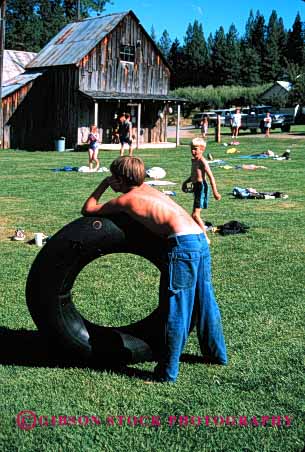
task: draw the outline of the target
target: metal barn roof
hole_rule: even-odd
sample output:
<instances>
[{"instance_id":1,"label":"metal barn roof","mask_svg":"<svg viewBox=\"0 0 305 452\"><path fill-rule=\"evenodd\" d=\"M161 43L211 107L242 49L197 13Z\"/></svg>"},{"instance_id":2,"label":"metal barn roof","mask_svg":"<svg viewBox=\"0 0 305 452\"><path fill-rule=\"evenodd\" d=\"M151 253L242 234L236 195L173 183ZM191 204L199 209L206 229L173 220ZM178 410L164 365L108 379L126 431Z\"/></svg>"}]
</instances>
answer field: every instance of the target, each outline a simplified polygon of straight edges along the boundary
<instances>
[{"instance_id":1,"label":"metal barn roof","mask_svg":"<svg viewBox=\"0 0 305 452\"><path fill-rule=\"evenodd\" d=\"M2 98L4 98L7 96L33 80L42 75L43 72L33 72L29 73L26 73L20 74L7 81L3 83L2 88Z\"/></svg>"},{"instance_id":2,"label":"metal barn roof","mask_svg":"<svg viewBox=\"0 0 305 452\"><path fill-rule=\"evenodd\" d=\"M85 19L80 21L68 24L39 52L35 59L28 64L27 68L35 68L76 64L85 56L109 33L115 28L118 24L129 12L117 13Z\"/></svg>"},{"instance_id":3,"label":"metal barn roof","mask_svg":"<svg viewBox=\"0 0 305 452\"><path fill-rule=\"evenodd\" d=\"M176 102L183 102L187 101L183 98L180 98L176 96L157 94L156 95L152 94L130 93L117 93L119 92L106 93L102 91L87 91L79 90L80 93L93 99L94 100L99 100L116 101L120 100L131 101L146 101L144 100L153 101Z\"/></svg>"},{"instance_id":4,"label":"metal barn roof","mask_svg":"<svg viewBox=\"0 0 305 452\"><path fill-rule=\"evenodd\" d=\"M2 82L6 81L25 71L25 67L29 64L31 60L33 60L37 53L31 52L11 50L4 50L3 73Z\"/></svg>"},{"instance_id":5,"label":"metal barn roof","mask_svg":"<svg viewBox=\"0 0 305 452\"><path fill-rule=\"evenodd\" d=\"M287 81L277 81L276 83L278 84L288 92L292 89L292 83L291 83Z\"/></svg>"}]
</instances>

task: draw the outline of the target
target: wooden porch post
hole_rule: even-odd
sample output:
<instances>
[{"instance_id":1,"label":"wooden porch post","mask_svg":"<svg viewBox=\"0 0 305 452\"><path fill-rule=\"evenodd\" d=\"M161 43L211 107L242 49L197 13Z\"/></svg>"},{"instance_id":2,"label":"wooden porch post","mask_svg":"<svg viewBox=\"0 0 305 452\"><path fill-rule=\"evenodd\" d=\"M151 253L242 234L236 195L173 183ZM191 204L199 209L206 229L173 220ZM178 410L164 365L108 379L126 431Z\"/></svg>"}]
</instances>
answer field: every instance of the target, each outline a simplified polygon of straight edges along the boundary
<instances>
[{"instance_id":1,"label":"wooden porch post","mask_svg":"<svg viewBox=\"0 0 305 452\"><path fill-rule=\"evenodd\" d=\"M99 102L94 102L94 125L96 125L98 129L98 103Z\"/></svg>"},{"instance_id":2,"label":"wooden porch post","mask_svg":"<svg viewBox=\"0 0 305 452\"><path fill-rule=\"evenodd\" d=\"M177 109L177 115L176 132L176 147L179 146L180 142L180 114L181 108L180 104L178 104Z\"/></svg>"},{"instance_id":3,"label":"wooden porch post","mask_svg":"<svg viewBox=\"0 0 305 452\"><path fill-rule=\"evenodd\" d=\"M219 115L217 115L217 118L215 128L215 142L220 143L221 143L221 116Z\"/></svg>"},{"instance_id":4,"label":"wooden porch post","mask_svg":"<svg viewBox=\"0 0 305 452\"><path fill-rule=\"evenodd\" d=\"M138 150L139 148L140 139L141 121L141 103L138 104L137 115L137 135L136 139L137 143L136 144Z\"/></svg>"}]
</instances>

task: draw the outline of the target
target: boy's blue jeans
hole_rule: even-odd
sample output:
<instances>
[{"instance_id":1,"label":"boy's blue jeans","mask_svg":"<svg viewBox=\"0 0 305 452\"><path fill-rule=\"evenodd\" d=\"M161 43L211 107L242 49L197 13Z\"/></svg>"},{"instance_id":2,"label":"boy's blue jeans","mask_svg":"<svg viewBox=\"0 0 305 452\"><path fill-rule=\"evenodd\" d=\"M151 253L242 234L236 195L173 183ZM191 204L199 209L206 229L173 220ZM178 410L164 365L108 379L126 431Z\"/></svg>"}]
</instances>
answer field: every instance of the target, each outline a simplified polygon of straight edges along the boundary
<instances>
[{"instance_id":1,"label":"boy's blue jeans","mask_svg":"<svg viewBox=\"0 0 305 452\"><path fill-rule=\"evenodd\" d=\"M155 370L155 375L163 381L175 381L178 375L179 367L179 359L189 334L193 309L196 308L197 317L196 321L197 333L202 354L209 361L213 363L226 364L227 360L226 348L222 329L220 312L215 298L211 280L210 257L209 248L204 234L186 235L177 236L168 239L167 260L166 270L162 272L160 284L160 306L165 318L165 351Z\"/></svg>"}]
</instances>

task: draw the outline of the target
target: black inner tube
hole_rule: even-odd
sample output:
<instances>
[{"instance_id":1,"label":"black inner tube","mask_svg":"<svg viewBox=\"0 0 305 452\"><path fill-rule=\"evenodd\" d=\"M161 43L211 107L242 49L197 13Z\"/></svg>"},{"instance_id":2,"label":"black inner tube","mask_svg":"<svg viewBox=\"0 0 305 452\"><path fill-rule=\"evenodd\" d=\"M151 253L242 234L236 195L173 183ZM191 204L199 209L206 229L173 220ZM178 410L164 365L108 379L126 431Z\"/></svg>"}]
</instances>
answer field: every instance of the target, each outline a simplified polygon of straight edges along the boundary
<instances>
[{"instance_id":1,"label":"black inner tube","mask_svg":"<svg viewBox=\"0 0 305 452\"><path fill-rule=\"evenodd\" d=\"M67 225L55 234L40 251L34 261L29 273L26 286L26 300L31 315L38 329L59 352L74 354L82 360L107 365L117 365L157 360L161 350L164 346L164 330L161 309L158 308L145 318L132 324L116 328L98 325L88 321L80 314L73 303L72 294L73 285L77 276L87 264L101 256L114 253L131 253L144 257L154 264L162 273L162 251L164 247L164 241L153 234L140 224L135 222L126 216L121 215L111 218L86 217L78 219Z\"/></svg>"}]
</instances>

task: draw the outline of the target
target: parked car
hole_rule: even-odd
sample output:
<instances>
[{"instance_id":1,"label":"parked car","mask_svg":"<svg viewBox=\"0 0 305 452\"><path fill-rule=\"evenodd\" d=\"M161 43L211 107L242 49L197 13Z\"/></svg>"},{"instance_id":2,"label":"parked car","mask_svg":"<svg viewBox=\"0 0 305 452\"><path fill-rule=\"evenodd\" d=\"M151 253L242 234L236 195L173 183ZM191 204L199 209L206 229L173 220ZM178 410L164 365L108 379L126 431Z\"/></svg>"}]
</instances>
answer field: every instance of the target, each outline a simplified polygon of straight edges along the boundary
<instances>
[{"instance_id":1,"label":"parked car","mask_svg":"<svg viewBox=\"0 0 305 452\"><path fill-rule=\"evenodd\" d=\"M196 128L200 128L200 124L204 117L206 116L208 117L209 125L212 126L216 124L217 116L215 112L213 111L206 111L208 112L203 112L197 113L193 116L192 121L192 125L196 126L194 127Z\"/></svg>"},{"instance_id":2,"label":"parked car","mask_svg":"<svg viewBox=\"0 0 305 452\"><path fill-rule=\"evenodd\" d=\"M229 121L231 117L231 116L235 111L236 110L231 108L229 109L223 109L215 110L216 115L220 115L221 119L220 118L221 124L221 126L224 126L226 122L226 117Z\"/></svg>"}]
</instances>

